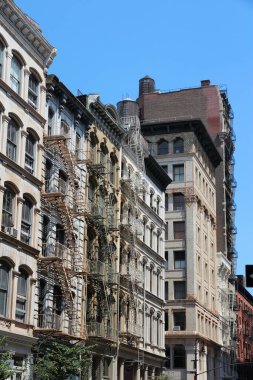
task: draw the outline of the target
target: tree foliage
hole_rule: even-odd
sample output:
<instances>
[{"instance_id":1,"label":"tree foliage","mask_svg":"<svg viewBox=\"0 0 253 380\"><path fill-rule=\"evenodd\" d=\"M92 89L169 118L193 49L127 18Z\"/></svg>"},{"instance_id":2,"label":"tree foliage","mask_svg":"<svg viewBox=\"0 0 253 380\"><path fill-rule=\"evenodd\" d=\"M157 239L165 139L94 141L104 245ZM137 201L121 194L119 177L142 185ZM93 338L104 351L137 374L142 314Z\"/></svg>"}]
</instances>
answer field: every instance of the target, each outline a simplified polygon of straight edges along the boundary
<instances>
[{"instance_id":1,"label":"tree foliage","mask_svg":"<svg viewBox=\"0 0 253 380\"><path fill-rule=\"evenodd\" d=\"M10 352L6 349L7 343L5 338L1 338L0 341L0 380L4 380L11 376L13 373L13 372L10 367Z\"/></svg>"},{"instance_id":2,"label":"tree foliage","mask_svg":"<svg viewBox=\"0 0 253 380\"><path fill-rule=\"evenodd\" d=\"M52 338L45 340L39 340L34 348L34 363L33 368L34 378L37 380L41 379L46 380L64 380L71 376L83 375L91 363L92 356L90 351L92 347L87 347L81 342L76 342L76 343L55 339L57 338Z\"/></svg>"}]
</instances>

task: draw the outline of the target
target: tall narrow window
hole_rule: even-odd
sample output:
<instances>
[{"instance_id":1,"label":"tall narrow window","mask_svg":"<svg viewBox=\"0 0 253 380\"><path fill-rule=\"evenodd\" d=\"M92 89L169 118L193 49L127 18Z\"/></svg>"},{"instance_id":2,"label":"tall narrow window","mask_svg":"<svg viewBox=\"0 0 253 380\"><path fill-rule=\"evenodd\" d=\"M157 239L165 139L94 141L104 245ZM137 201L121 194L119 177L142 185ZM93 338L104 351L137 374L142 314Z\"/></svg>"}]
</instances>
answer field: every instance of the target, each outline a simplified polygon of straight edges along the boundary
<instances>
[{"instance_id":1,"label":"tall narrow window","mask_svg":"<svg viewBox=\"0 0 253 380\"><path fill-rule=\"evenodd\" d=\"M7 306L9 278L10 267L9 266L6 262L2 261L0 261L0 315L6 317L7 315Z\"/></svg>"},{"instance_id":2,"label":"tall narrow window","mask_svg":"<svg viewBox=\"0 0 253 380\"><path fill-rule=\"evenodd\" d=\"M179 221L181 222L173 222L174 234L174 239L185 239L185 222L183 221Z\"/></svg>"},{"instance_id":3,"label":"tall narrow window","mask_svg":"<svg viewBox=\"0 0 253 380\"><path fill-rule=\"evenodd\" d=\"M32 106L32 107L36 109L38 105L38 100L39 82L38 80L33 73L29 77L28 97L28 101Z\"/></svg>"},{"instance_id":4,"label":"tall narrow window","mask_svg":"<svg viewBox=\"0 0 253 380\"><path fill-rule=\"evenodd\" d=\"M174 251L174 269L184 269L185 267L185 251Z\"/></svg>"},{"instance_id":5,"label":"tall narrow window","mask_svg":"<svg viewBox=\"0 0 253 380\"><path fill-rule=\"evenodd\" d=\"M27 293L27 280L28 276L26 272L22 270L20 270L20 274L18 280L17 294L16 307L16 319L21 320L19 321L25 322L26 317L26 313Z\"/></svg>"},{"instance_id":6,"label":"tall narrow window","mask_svg":"<svg viewBox=\"0 0 253 380\"><path fill-rule=\"evenodd\" d=\"M10 79L10 86L16 93L20 93L21 77L22 66L20 62L16 56L14 55L12 58L11 62Z\"/></svg>"},{"instance_id":7,"label":"tall narrow window","mask_svg":"<svg viewBox=\"0 0 253 380\"><path fill-rule=\"evenodd\" d=\"M4 46L2 42L0 40L0 78L2 78L3 68L3 64L4 50Z\"/></svg>"},{"instance_id":8,"label":"tall narrow window","mask_svg":"<svg viewBox=\"0 0 253 380\"><path fill-rule=\"evenodd\" d=\"M168 251L165 251L165 270L168 270L169 268L169 260Z\"/></svg>"},{"instance_id":9,"label":"tall narrow window","mask_svg":"<svg viewBox=\"0 0 253 380\"><path fill-rule=\"evenodd\" d=\"M173 321L174 325L173 328L175 331L181 331L185 330L186 326L186 315L185 311L175 311L173 314Z\"/></svg>"},{"instance_id":10,"label":"tall narrow window","mask_svg":"<svg viewBox=\"0 0 253 380\"><path fill-rule=\"evenodd\" d=\"M165 321L165 331L168 331L169 327L169 318L168 311L165 311L164 315Z\"/></svg>"},{"instance_id":11,"label":"tall narrow window","mask_svg":"<svg viewBox=\"0 0 253 380\"><path fill-rule=\"evenodd\" d=\"M165 211L168 211L169 209L169 196L166 192L165 197Z\"/></svg>"},{"instance_id":12,"label":"tall narrow window","mask_svg":"<svg viewBox=\"0 0 253 380\"><path fill-rule=\"evenodd\" d=\"M186 293L186 285L185 281L174 281L174 299L185 299Z\"/></svg>"},{"instance_id":13,"label":"tall narrow window","mask_svg":"<svg viewBox=\"0 0 253 380\"><path fill-rule=\"evenodd\" d=\"M25 158L25 169L31 173L35 172L34 171L34 167L35 151L36 140L35 139L30 132L28 135L26 139Z\"/></svg>"},{"instance_id":14,"label":"tall narrow window","mask_svg":"<svg viewBox=\"0 0 253 380\"><path fill-rule=\"evenodd\" d=\"M32 208L33 206L31 201L27 198L25 198L22 209L21 231L21 241L27 244L30 244L31 240L31 235L32 215Z\"/></svg>"},{"instance_id":15,"label":"tall narrow window","mask_svg":"<svg viewBox=\"0 0 253 380\"><path fill-rule=\"evenodd\" d=\"M65 120L61 120L60 133L60 135L62 135L66 137L69 137L70 129L68 124Z\"/></svg>"},{"instance_id":16,"label":"tall narrow window","mask_svg":"<svg viewBox=\"0 0 253 380\"><path fill-rule=\"evenodd\" d=\"M75 149L75 153L78 159L82 159L82 151L81 147L82 148L81 144L82 142L81 137L79 133L76 133Z\"/></svg>"},{"instance_id":17,"label":"tall narrow window","mask_svg":"<svg viewBox=\"0 0 253 380\"><path fill-rule=\"evenodd\" d=\"M185 347L182 345L175 345L174 348L174 368L186 368L186 354Z\"/></svg>"},{"instance_id":18,"label":"tall narrow window","mask_svg":"<svg viewBox=\"0 0 253 380\"><path fill-rule=\"evenodd\" d=\"M173 153L183 153L184 151L184 140L181 138L177 138L174 140L173 147Z\"/></svg>"},{"instance_id":19,"label":"tall narrow window","mask_svg":"<svg viewBox=\"0 0 253 380\"><path fill-rule=\"evenodd\" d=\"M52 131L54 126L54 118L55 114L53 109L50 107L49 106L48 113L48 135L50 136L52 135Z\"/></svg>"},{"instance_id":20,"label":"tall narrow window","mask_svg":"<svg viewBox=\"0 0 253 380\"><path fill-rule=\"evenodd\" d=\"M165 283L165 300L167 301L169 298L169 285L168 281L165 281L164 285Z\"/></svg>"},{"instance_id":21,"label":"tall narrow window","mask_svg":"<svg viewBox=\"0 0 253 380\"><path fill-rule=\"evenodd\" d=\"M53 318L52 323L53 321L53 325L52 327L59 330L61 327L61 316L63 309L63 297L62 292L59 286L55 285L53 291Z\"/></svg>"},{"instance_id":22,"label":"tall narrow window","mask_svg":"<svg viewBox=\"0 0 253 380\"><path fill-rule=\"evenodd\" d=\"M163 155L168 153L168 142L164 140L162 140L158 142L157 147L157 154L159 155Z\"/></svg>"},{"instance_id":23,"label":"tall narrow window","mask_svg":"<svg viewBox=\"0 0 253 380\"><path fill-rule=\"evenodd\" d=\"M14 208L14 204L15 194L11 189L7 188L6 189L4 192L3 198L2 217L2 226L6 227L10 227L13 226L14 220L13 216Z\"/></svg>"},{"instance_id":24,"label":"tall narrow window","mask_svg":"<svg viewBox=\"0 0 253 380\"><path fill-rule=\"evenodd\" d=\"M183 182L184 180L184 165L182 164L178 165L174 165L173 168L173 180L176 182Z\"/></svg>"},{"instance_id":25,"label":"tall narrow window","mask_svg":"<svg viewBox=\"0 0 253 380\"><path fill-rule=\"evenodd\" d=\"M184 199L184 195L181 193L174 193L173 196L173 210L176 211L183 211L185 206Z\"/></svg>"},{"instance_id":26,"label":"tall narrow window","mask_svg":"<svg viewBox=\"0 0 253 380\"><path fill-rule=\"evenodd\" d=\"M154 267L150 266L150 292L152 292L153 282L153 268Z\"/></svg>"},{"instance_id":27,"label":"tall narrow window","mask_svg":"<svg viewBox=\"0 0 253 380\"><path fill-rule=\"evenodd\" d=\"M170 223L166 222L165 229L165 240L168 240L169 238L169 224Z\"/></svg>"},{"instance_id":28,"label":"tall narrow window","mask_svg":"<svg viewBox=\"0 0 253 380\"><path fill-rule=\"evenodd\" d=\"M16 161L17 155L18 134L19 127L16 122L12 119L11 119L8 125L7 137L7 141L6 152L7 157L14 161Z\"/></svg>"},{"instance_id":29,"label":"tall narrow window","mask_svg":"<svg viewBox=\"0 0 253 380\"><path fill-rule=\"evenodd\" d=\"M115 158L111 156L110 161L110 181L113 185L115 181Z\"/></svg>"}]
</instances>

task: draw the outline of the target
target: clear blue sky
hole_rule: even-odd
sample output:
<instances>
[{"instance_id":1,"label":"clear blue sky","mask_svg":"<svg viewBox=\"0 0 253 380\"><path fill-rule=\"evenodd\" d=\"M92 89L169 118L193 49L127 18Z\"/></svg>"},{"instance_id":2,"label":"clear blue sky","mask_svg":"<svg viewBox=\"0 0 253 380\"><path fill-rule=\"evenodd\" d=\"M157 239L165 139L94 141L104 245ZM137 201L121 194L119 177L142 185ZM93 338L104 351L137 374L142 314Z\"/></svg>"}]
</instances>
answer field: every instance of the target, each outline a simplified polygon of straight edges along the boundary
<instances>
[{"instance_id":1,"label":"clear blue sky","mask_svg":"<svg viewBox=\"0 0 253 380\"><path fill-rule=\"evenodd\" d=\"M239 254L237 274L244 273L244 264L253 263L253 251L252 247L253 231L253 127L252 118L253 108L253 0L127 0L72 0L16 0L17 5L38 22L45 36L59 51L49 73L55 73L75 95L78 88L84 93L100 93L103 103L114 103L127 96L135 99L138 94L138 79L147 74L155 79L157 88L162 90L198 86L201 79L210 79L213 84L225 84L228 89L228 95L235 114L234 126L237 137L236 146L236 168L235 173L238 184L236 195L237 210L236 223L238 228L237 249Z\"/></svg>"}]
</instances>

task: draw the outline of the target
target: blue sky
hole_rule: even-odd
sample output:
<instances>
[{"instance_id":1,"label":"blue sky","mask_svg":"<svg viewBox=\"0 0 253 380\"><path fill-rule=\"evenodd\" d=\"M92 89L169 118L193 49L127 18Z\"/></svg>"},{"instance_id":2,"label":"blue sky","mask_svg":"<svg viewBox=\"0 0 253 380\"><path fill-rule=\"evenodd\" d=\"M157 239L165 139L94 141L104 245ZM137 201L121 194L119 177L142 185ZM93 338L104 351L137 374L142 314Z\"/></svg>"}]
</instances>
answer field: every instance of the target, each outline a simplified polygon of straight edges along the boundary
<instances>
[{"instance_id":1,"label":"blue sky","mask_svg":"<svg viewBox=\"0 0 253 380\"><path fill-rule=\"evenodd\" d=\"M253 0L155 0L127 0L72 0L16 0L17 5L38 22L45 36L59 51L49 73L55 73L75 95L78 89L83 93L99 93L103 102L113 104L127 96L135 99L138 94L138 79L147 74L155 79L157 88L164 90L196 86L204 79L210 79L213 84L227 85L228 95L235 114L234 126L237 138L235 155L236 161L235 173L238 184L236 195L237 210L236 223L238 228L237 241L237 249L239 254L237 274L244 273L244 264L253 264L252 240L253 232L253 146L251 146L253 139L252 113L253 109L253 50L252 46L253 26Z\"/></svg>"}]
</instances>

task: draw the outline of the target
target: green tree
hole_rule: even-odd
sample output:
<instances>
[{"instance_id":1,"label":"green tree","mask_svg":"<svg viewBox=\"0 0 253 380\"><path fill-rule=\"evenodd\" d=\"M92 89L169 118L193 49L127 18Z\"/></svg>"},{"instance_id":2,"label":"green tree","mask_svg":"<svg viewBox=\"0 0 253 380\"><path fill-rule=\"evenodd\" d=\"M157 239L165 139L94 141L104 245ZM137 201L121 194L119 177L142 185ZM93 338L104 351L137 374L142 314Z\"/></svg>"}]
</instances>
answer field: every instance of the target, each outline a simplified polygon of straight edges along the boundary
<instances>
[{"instance_id":1,"label":"green tree","mask_svg":"<svg viewBox=\"0 0 253 380\"><path fill-rule=\"evenodd\" d=\"M79 376L84 375L92 361L91 346L87 347L81 342L72 343L68 341L58 340L55 338L50 338L45 340L39 340L34 348L34 360L33 371L35 379L52 380L66 380L70 375Z\"/></svg>"},{"instance_id":2,"label":"green tree","mask_svg":"<svg viewBox=\"0 0 253 380\"><path fill-rule=\"evenodd\" d=\"M0 380L4 380L11 376L13 373L13 372L10 367L10 354L9 350L6 349L7 345L7 342L5 338L1 338L0 341Z\"/></svg>"}]
</instances>

